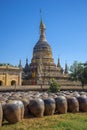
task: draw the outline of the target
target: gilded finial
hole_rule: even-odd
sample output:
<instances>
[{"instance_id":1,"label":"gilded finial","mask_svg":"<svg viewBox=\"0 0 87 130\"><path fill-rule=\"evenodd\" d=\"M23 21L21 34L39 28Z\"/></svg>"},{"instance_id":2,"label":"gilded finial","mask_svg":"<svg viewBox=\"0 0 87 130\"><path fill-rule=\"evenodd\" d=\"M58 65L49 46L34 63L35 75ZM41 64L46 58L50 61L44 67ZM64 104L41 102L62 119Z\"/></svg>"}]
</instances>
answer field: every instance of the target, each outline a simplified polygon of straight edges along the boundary
<instances>
[{"instance_id":1,"label":"gilded finial","mask_svg":"<svg viewBox=\"0 0 87 130\"><path fill-rule=\"evenodd\" d=\"M40 18L42 21L42 10L40 8Z\"/></svg>"},{"instance_id":2,"label":"gilded finial","mask_svg":"<svg viewBox=\"0 0 87 130\"><path fill-rule=\"evenodd\" d=\"M44 22L43 24L42 15L42 10L40 8L40 29L45 29L46 28Z\"/></svg>"},{"instance_id":3,"label":"gilded finial","mask_svg":"<svg viewBox=\"0 0 87 130\"><path fill-rule=\"evenodd\" d=\"M39 25L40 29L40 40L45 41L46 41L45 34L45 29L46 29L45 25L42 20L42 12L40 8L40 27Z\"/></svg>"}]
</instances>

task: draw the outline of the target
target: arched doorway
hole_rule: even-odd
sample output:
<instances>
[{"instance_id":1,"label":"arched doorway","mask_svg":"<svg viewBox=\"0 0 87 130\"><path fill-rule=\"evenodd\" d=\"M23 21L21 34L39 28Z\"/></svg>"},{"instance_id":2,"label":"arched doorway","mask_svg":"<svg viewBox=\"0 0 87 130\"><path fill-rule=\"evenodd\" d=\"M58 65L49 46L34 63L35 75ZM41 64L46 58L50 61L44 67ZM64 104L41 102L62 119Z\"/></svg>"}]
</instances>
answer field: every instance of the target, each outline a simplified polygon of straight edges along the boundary
<instances>
[{"instance_id":1,"label":"arched doorway","mask_svg":"<svg viewBox=\"0 0 87 130\"><path fill-rule=\"evenodd\" d=\"M16 86L16 81L14 80L11 81L11 86Z\"/></svg>"},{"instance_id":2,"label":"arched doorway","mask_svg":"<svg viewBox=\"0 0 87 130\"><path fill-rule=\"evenodd\" d=\"M0 86L4 85L3 84L2 80L1 82L0 80Z\"/></svg>"}]
</instances>

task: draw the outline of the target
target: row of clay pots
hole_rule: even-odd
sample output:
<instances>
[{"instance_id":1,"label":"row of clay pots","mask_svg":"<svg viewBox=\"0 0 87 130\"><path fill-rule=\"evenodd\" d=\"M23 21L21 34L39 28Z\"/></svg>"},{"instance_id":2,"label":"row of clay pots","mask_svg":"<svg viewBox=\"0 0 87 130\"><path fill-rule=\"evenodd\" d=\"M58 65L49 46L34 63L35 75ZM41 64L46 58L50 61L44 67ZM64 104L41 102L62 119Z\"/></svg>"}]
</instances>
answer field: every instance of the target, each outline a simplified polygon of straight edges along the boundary
<instances>
[{"instance_id":1,"label":"row of clay pots","mask_svg":"<svg viewBox=\"0 0 87 130\"><path fill-rule=\"evenodd\" d=\"M52 97L46 98L40 99L42 98L33 98L29 100L25 98L26 99L17 100L17 99L15 100L11 99L6 102L0 104L0 125L1 125L3 120L5 119L6 120L10 123L15 123L21 121L24 117L29 115L30 113L35 116L38 117L43 117L45 115L53 115L55 113L64 114L68 112L73 112L73 113L81 111L83 112L87 112L87 96L81 95L83 96L80 96L76 98L77 97L65 96L58 96L54 98Z\"/></svg>"},{"instance_id":2,"label":"row of clay pots","mask_svg":"<svg viewBox=\"0 0 87 130\"><path fill-rule=\"evenodd\" d=\"M54 99L55 98L48 98L41 100L43 99L35 99L31 100L28 106L27 105L28 110L30 110L32 114L33 114L38 117L42 117L44 115L53 115L55 113L64 114L68 112L70 112L75 113L80 111L85 112L87 112L87 97L85 96L81 96L77 98L75 97L70 97L58 96L58 97Z\"/></svg>"},{"instance_id":3,"label":"row of clay pots","mask_svg":"<svg viewBox=\"0 0 87 130\"><path fill-rule=\"evenodd\" d=\"M20 99L18 100L24 99L28 99L28 100L32 99L41 98L41 99L53 97L51 98L57 98L59 96L65 96L66 97L67 96L78 97L82 95L86 95L87 97L87 92L80 92L74 91L76 92L68 91L62 91L59 93L53 93L41 92L33 91L23 92L19 91L21 92L5 92L7 93L3 92L0 92L0 102L3 101L7 102L7 100L11 100L18 99L16 100Z\"/></svg>"}]
</instances>

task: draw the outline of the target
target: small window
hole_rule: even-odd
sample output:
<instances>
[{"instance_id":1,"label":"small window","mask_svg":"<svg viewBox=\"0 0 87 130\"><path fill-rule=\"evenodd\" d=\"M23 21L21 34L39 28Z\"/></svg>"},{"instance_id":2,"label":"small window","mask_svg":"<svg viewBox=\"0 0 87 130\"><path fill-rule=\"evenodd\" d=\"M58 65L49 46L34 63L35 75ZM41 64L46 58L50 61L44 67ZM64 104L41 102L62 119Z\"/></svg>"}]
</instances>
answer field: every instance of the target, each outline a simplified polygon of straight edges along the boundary
<instances>
[{"instance_id":1,"label":"small window","mask_svg":"<svg viewBox=\"0 0 87 130\"><path fill-rule=\"evenodd\" d=\"M11 81L11 86L16 86L16 81L14 80Z\"/></svg>"},{"instance_id":2,"label":"small window","mask_svg":"<svg viewBox=\"0 0 87 130\"><path fill-rule=\"evenodd\" d=\"M4 85L3 84L2 80L1 82L0 80L0 86Z\"/></svg>"}]
</instances>

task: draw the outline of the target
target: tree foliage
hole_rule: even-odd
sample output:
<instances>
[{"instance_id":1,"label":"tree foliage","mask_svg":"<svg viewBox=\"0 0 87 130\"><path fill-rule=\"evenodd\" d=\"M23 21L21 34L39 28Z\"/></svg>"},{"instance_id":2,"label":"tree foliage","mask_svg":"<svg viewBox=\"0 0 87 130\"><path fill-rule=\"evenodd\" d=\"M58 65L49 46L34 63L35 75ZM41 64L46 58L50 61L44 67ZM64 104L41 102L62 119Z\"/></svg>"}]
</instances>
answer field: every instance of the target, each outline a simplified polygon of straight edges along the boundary
<instances>
[{"instance_id":1,"label":"tree foliage","mask_svg":"<svg viewBox=\"0 0 87 130\"><path fill-rule=\"evenodd\" d=\"M59 83L53 78L49 80L49 86L50 86L48 90L50 92L54 92L52 93L59 92L60 92L60 87L61 87Z\"/></svg>"},{"instance_id":2,"label":"tree foliage","mask_svg":"<svg viewBox=\"0 0 87 130\"><path fill-rule=\"evenodd\" d=\"M8 66L6 65L10 66L14 66L12 64L8 63L0 63L0 66Z\"/></svg>"},{"instance_id":3,"label":"tree foliage","mask_svg":"<svg viewBox=\"0 0 87 130\"><path fill-rule=\"evenodd\" d=\"M87 83L87 63L83 64L84 63L79 63L76 61L73 63L74 64L70 66L70 70L69 79L73 81L78 81L78 79L81 83L83 88L85 83L86 85Z\"/></svg>"}]
</instances>

